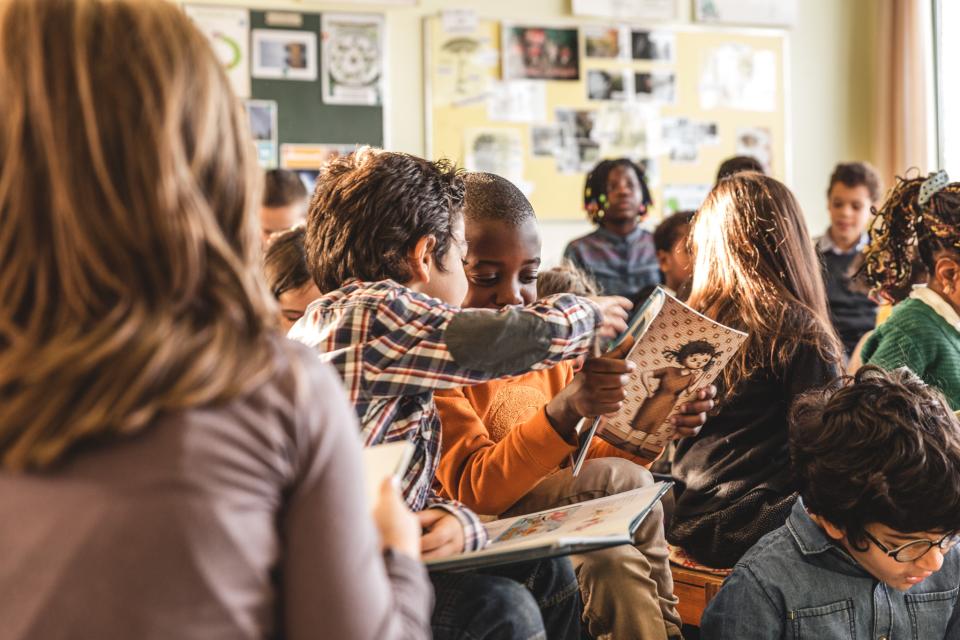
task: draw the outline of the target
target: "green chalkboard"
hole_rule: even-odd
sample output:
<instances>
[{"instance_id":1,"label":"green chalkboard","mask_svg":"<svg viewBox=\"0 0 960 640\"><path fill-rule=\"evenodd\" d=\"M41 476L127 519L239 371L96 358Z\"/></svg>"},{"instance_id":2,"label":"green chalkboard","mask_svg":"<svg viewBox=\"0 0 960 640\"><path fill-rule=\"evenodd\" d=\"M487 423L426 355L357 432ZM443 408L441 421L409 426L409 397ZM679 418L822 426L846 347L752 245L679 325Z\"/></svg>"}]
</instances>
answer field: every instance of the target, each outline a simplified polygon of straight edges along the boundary
<instances>
[{"instance_id":1,"label":"green chalkboard","mask_svg":"<svg viewBox=\"0 0 960 640\"><path fill-rule=\"evenodd\" d=\"M253 99L276 101L278 106L278 143L339 144L366 144L383 147L383 106L331 105L322 102L322 83L319 75L315 82L274 79L251 79L251 94ZM317 70L322 70L320 58L322 51L320 32L321 18L320 13L302 13L302 27L271 27L266 24L266 12L251 10L250 15L251 29L265 29L274 28L308 30L317 33Z\"/></svg>"}]
</instances>

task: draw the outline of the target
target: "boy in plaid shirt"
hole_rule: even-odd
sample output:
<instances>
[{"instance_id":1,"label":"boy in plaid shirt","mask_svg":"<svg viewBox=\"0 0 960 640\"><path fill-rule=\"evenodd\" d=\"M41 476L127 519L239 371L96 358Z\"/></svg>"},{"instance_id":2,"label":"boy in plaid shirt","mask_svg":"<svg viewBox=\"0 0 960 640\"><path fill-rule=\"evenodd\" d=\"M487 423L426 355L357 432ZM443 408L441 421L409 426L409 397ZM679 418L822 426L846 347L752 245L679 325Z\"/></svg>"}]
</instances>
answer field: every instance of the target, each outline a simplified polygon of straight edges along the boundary
<instances>
[{"instance_id":1,"label":"boy in plaid shirt","mask_svg":"<svg viewBox=\"0 0 960 640\"><path fill-rule=\"evenodd\" d=\"M439 458L440 426L433 398L435 389L458 387L551 366L588 353L598 332L612 337L624 329L629 301L617 298L598 299L599 303L568 295L555 296L528 307L515 307L499 312L483 310L461 312L457 307L468 289L462 263L466 251L462 215L464 187L460 174L449 163L432 163L409 155L364 149L329 164L319 178L308 216L306 245L310 270L324 296L314 302L288 336L313 347L339 371L359 416L365 445L404 439L415 443L416 452L402 483L404 495L421 520L423 556L429 558L480 548L487 542L476 516L457 502L440 498L431 488ZM510 566L497 572L498 576L475 574L432 574L438 603L433 618L434 638L457 637L466 628L476 637L540 637L579 637L579 596L568 560L563 559ZM537 600L543 620L530 618L530 595L515 582L525 583Z\"/></svg>"}]
</instances>

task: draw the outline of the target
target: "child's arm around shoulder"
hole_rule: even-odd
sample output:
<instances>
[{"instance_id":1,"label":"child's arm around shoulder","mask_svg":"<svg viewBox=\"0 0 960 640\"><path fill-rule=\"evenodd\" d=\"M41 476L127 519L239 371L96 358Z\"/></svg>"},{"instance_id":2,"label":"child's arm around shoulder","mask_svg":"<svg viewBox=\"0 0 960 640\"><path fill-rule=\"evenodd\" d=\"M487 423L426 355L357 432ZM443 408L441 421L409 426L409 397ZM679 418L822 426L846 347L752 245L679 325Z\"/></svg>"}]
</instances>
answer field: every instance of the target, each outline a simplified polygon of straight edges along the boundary
<instances>
[{"instance_id":1,"label":"child's arm around shoulder","mask_svg":"<svg viewBox=\"0 0 960 640\"><path fill-rule=\"evenodd\" d=\"M472 384L552 366L564 360L575 358L587 352L598 330L604 329L611 333L625 326L626 310L630 303L622 299L601 299L600 304L570 295L557 295L526 307L512 307L498 312L487 310L461 310L405 288L398 287L392 295L383 297L379 305L370 311L372 317L357 320L371 324L360 343L363 372L368 392L375 396L391 397ZM346 331L344 336L356 336L358 332ZM341 347L348 348L352 345L347 341Z\"/></svg>"},{"instance_id":2,"label":"child's arm around shoulder","mask_svg":"<svg viewBox=\"0 0 960 640\"><path fill-rule=\"evenodd\" d=\"M786 612L782 604L778 604L776 599L770 595L747 565L739 564L725 580L720 590L707 607L701 620L701 637L713 640L772 640L786 638Z\"/></svg>"}]
</instances>

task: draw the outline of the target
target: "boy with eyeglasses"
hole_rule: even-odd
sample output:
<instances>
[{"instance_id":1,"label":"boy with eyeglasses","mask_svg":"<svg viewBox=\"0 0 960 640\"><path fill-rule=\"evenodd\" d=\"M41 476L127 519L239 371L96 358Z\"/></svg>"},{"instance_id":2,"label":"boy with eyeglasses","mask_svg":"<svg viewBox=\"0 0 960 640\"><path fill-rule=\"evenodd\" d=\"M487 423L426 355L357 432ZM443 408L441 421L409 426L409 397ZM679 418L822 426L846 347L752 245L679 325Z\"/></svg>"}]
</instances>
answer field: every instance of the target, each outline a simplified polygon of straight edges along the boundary
<instances>
[{"instance_id":1,"label":"boy with eyeglasses","mask_svg":"<svg viewBox=\"0 0 960 640\"><path fill-rule=\"evenodd\" d=\"M855 639L917 639L960 638L960 615L957 603L960 580L960 553L952 552L960 526L960 425L941 394L905 369L888 372L867 365L855 375L798 399L791 413L791 459L800 496L786 524L763 538L741 559L703 615L701 638L746 640L780 638Z\"/></svg>"}]
</instances>

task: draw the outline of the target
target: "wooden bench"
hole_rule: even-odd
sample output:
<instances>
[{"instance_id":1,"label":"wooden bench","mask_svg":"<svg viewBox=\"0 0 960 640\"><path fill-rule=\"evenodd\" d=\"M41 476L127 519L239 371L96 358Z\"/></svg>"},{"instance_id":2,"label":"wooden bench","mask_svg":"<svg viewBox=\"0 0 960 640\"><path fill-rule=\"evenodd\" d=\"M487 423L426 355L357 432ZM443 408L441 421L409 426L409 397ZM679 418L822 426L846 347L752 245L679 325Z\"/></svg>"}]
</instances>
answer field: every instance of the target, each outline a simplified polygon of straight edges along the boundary
<instances>
[{"instance_id":1,"label":"wooden bench","mask_svg":"<svg viewBox=\"0 0 960 640\"><path fill-rule=\"evenodd\" d=\"M674 593L679 600L678 611L684 623L699 627L702 614L710 600L717 594L724 580L724 576L718 575L676 565L671 563L670 565L674 583Z\"/></svg>"}]
</instances>

